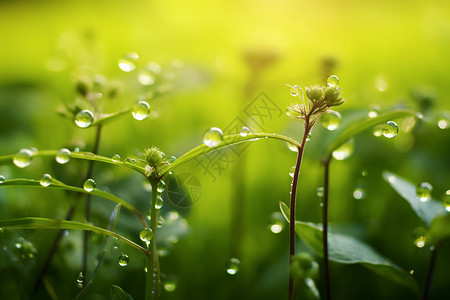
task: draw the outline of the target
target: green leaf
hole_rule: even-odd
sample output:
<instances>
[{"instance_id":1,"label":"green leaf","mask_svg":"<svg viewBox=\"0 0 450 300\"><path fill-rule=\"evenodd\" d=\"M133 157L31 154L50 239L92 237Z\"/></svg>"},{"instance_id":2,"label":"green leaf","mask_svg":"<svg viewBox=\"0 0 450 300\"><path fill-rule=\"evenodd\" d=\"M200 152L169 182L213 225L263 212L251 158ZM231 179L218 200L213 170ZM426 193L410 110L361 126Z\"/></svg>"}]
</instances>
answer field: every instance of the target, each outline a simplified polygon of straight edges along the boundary
<instances>
[{"instance_id":1,"label":"green leaf","mask_svg":"<svg viewBox=\"0 0 450 300\"><path fill-rule=\"evenodd\" d=\"M133 206L127 202L118 197L114 195L101 190L95 189L91 192L86 191L82 188L67 185L55 179L54 178L50 186L45 187L41 185L39 180L29 179L10 179L12 180L7 180L0 184L0 187L15 186L31 187L47 189L61 189L76 192L94 195L114 202L122 205L129 210L137 215L143 225L144 228L148 226L145 219L139 211Z\"/></svg>"},{"instance_id":2,"label":"green leaf","mask_svg":"<svg viewBox=\"0 0 450 300\"><path fill-rule=\"evenodd\" d=\"M165 167L160 171L160 175L163 176L167 173L171 171L175 168L187 162L196 158L201 155L208 153L215 150L221 149L225 147L234 145L242 143L265 139L276 139L284 141L292 144L298 147L300 147L299 143L291 138L281 135L277 134L261 133L250 133L244 137L239 134L228 135L223 137L223 141L219 145L215 147L209 147L203 144L189 151L180 157L171 164Z\"/></svg>"},{"instance_id":3,"label":"green leaf","mask_svg":"<svg viewBox=\"0 0 450 300\"><path fill-rule=\"evenodd\" d=\"M290 208L284 202L280 201L279 200L279 204L280 210L283 216L288 223L290 223Z\"/></svg>"},{"instance_id":4,"label":"green leaf","mask_svg":"<svg viewBox=\"0 0 450 300\"><path fill-rule=\"evenodd\" d=\"M426 237L427 243L428 244L432 245L436 245L440 243L449 238L450 238L450 214L447 213L446 215L439 216L434 219L431 224L428 232Z\"/></svg>"},{"instance_id":5,"label":"green leaf","mask_svg":"<svg viewBox=\"0 0 450 300\"><path fill-rule=\"evenodd\" d=\"M128 161L118 162L112 160L112 158L106 157L89 152L71 152L71 159L75 159L88 160L100 162L118 166L123 166L134 170L144 175L145 175L145 166L142 166L137 163L134 164ZM40 150L36 153L32 155L34 160L36 157L45 156L56 157L58 151L54 150ZM13 162L14 153L10 155L0 156L0 164L8 164Z\"/></svg>"},{"instance_id":6,"label":"green leaf","mask_svg":"<svg viewBox=\"0 0 450 300\"><path fill-rule=\"evenodd\" d=\"M113 300L133 300L133 298L126 292L123 289L116 285L114 285L113 284L111 293L112 299Z\"/></svg>"},{"instance_id":7,"label":"green leaf","mask_svg":"<svg viewBox=\"0 0 450 300\"><path fill-rule=\"evenodd\" d=\"M378 253L370 246L352 237L335 233L328 233L328 242L329 260L344 264L360 264L366 267L384 277L389 278L417 292L417 286L415 282L408 273L400 268L388 259ZM296 231L302 240L321 256L323 255L322 230L319 224L296 221Z\"/></svg>"},{"instance_id":8,"label":"green leaf","mask_svg":"<svg viewBox=\"0 0 450 300\"><path fill-rule=\"evenodd\" d=\"M330 156L334 150L335 150L351 138L362 132L375 126L386 122L394 119L406 117L410 116L414 116L414 112L409 110L405 110L395 110L384 113L374 118L369 118L366 113L362 116L341 125L338 130L336 130L333 140L330 144L327 151L327 155Z\"/></svg>"},{"instance_id":9,"label":"green leaf","mask_svg":"<svg viewBox=\"0 0 450 300\"><path fill-rule=\"evenodd\" d=\"M114 113L108 114L103 114L98 117L94 122L93 125L94 126L106 123L111 121L126 114L130 114L132 110L131 108L129 109L125 109Z\"/></svg>"},{"instance_id":10,"label":"green leaf","mask_svg":"<svg viewBox=\"0 0 450 300\"><path fill-rule=\"evenodd\" d=\"M109 250L110 245L112 240L111 236L107 236L105 240L105 244L101 253L99 257L98 258L98 262L96 268L91 276L88 277L89 281L85 283L82 289L76 296L74 299L78 299L87 289L88 287L92 285L95 279L100 272L101 269L105 260L105 258ZM109 225L108 226L108 230L113 231L114 231L117 224L118 218L119 217L121 204L117 204L114 209L110 217Z\"/></svg>"},{"instance_id":11,"label":"green leaf","mask_svg":"<svg viewBox=\"0 0 450 300\"><path fill-rule=\"evenodd\" d=\"M420 201L416 194L416 186L413 184L402 178L397 175L387 171L383 171L383 177L393 188L398 194L408 202L413 210L416 214L423 222L428 228L435 217L446 213L444 205L437 200L431 199L425 202Z\"/></svg>"},{"instance_id":12,"label":"green leaf","mask_svg":"<svg viewBox=\"0 0 450 300\"><path fill-rule=\"evenodd\" d=\"M112 231L105 229L92 225L86 223L82 223L73 221L50 219L46 218L30 217L25 218L11 219L0 220L0 228L6 228L29 229L65 229L82 230L91 231L112 236L117 238L123 241L133 247L141 251L147 255L148 251L139 245Z\"/></svg>"}]
</instances>

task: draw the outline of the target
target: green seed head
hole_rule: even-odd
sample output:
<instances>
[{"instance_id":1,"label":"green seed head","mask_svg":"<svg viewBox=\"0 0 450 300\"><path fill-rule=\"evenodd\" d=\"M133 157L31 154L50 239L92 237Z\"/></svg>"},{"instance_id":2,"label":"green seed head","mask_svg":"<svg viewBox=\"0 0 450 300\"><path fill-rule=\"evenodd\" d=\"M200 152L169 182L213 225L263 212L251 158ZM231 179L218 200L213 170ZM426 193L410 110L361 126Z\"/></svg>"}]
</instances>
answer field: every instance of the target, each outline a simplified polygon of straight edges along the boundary
<instances>
[{"instance_id":1,"label":"green seed head","mask_svg":"<svg viewBox=\"0 0 450 300\"><path fill-rule=\"evenodd\" d=\"M149 167L156 167L162 163L164 161L165 155L160 149L156 147L152 147L145 150L145 158L146 162L151 166Z\"/></svg>"},{"instance_id":2,"label":"green seed head","mask_svg":"<svg viewBox=\"0 0 450 300\"><path fill-rule=\"evenodd\" d=\"M315 85L314 86L308 87L305 88L305 91L307 98L314 102L322 100L324 96L324 92L323 89L325 88Z\"/></svg>"},{"instance_id":3,"label":"green seed head","mask_svg":"<svg viewBox=\"0 0 450 300\"><path fill-rule=\"evenodd\" d=\"M342 98L340 98L340 96L341 92L339 88L335 86L330 86L326 88L324 92L324 100L328 107L329 106L336 106L341 104L345 102L346 101Z\"/></svg>"}]
</instances>

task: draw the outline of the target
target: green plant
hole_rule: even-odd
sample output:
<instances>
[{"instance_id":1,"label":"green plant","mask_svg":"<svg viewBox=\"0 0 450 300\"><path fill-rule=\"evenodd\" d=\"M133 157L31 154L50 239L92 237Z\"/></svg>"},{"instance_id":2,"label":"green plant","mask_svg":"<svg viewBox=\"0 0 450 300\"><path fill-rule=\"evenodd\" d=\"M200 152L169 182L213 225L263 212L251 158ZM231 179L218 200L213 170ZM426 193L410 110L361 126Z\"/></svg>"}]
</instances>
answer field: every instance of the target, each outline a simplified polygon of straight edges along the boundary
<instances>
[{"instance_id":1,"label":"green plant","mask_svg":"<svg viewBox=\"0 0 450 300\"><path fill-rule=\"evenodd\" d=\"M302 103L290 105L287 111L289 117L304 120L304 131L301 143L283 135L263 133L248 133L223 136L221 129L213 127L205 133L203 144L187 152L175 160L168 158L157 146L146 149L139 159L121 159L117 154L110 158L97 154L101 127L102 123L131 112L138 119L144 119L149 113L149 105L144 102L138 102L135 107L107 115L80 108L72 111L76 121L85 127L98 125L94 152L59 150L33 150L23 149L15 155L0 156L0 164L13 163L20 167L27 167L36 157L53 157L60 163L71 159L90 161L86 178L83 182L83 188L66 184L45 174L40 180L30 179L2 179L0 186L31 187L46 189L60 189L81 194L98 196L117 204L110 215L107 229L89 224L89 209L86 209L86 222L30 217L0 220L0 228L45 229L72 229L99 233L107 235L97 266L92 275L86 277L87 271L83 272L80 281L85 283L78 296L90 287L99 273L111 243L111 237L117 239L141 252L146 258L146 274L145 299L159 299L161 292L161 278L156 240L158 233L158 216L162 203L161 193L164 189L164 178L178 167L204 154L237 144L267 139L274 139L289 143L298 149L297 160L292 175L290 206L280 202L281 211L290 225L290 258L289 299L294 299L303 290L316 299L320 297L314 282L317 278L318 265L309 255L295 252L295 233L303 239L318 255L322 255L327 298L331 300L331 290L329 266L329 260L345 264L361 264L378 273L388 277L413 290L417 289L416 284L407 273L390 260L381 255L371 247L355 238L342 234L328 233L329 168L334 154L348 141L358 134L379 124L387 124L386 135L395 135L390 132L389 121L413 115L410 110L394 110L369 119L364 111L348 117L347 121L329 136L325 152L321 154L324 160L323 220L322 225L304 222L296 220L296 199L299 173L306 143L311 130L321 115L325 114L329 108L343 103L335 76L331 77L328 87L313 86L305 89L305 96L299 86L293 86L290 94L301 99ZM95 188L95 182L90 178L93 162L128 168L140 174L150 183L152 191L150 202L150 225L139 210L124 200L112 194ZM117 232L116 226L122 206L132 212L140 222L139 238L146 245L142 246ZM449 234L444 228L448 218L436 219L435 226L430 229L430 238L436 245ZM113 299L132 297L115 285L112 290ZM327 127L337 128L335 116L329 117ZM81 94L86 95L88 89L83 85L77 85ZM119 259L121 264L127 264L128 257L124 256ZM433 255L431 266L434 265L435 256ZM435 220L434 216L426 222Z\"/></svg>"}]
</instances>

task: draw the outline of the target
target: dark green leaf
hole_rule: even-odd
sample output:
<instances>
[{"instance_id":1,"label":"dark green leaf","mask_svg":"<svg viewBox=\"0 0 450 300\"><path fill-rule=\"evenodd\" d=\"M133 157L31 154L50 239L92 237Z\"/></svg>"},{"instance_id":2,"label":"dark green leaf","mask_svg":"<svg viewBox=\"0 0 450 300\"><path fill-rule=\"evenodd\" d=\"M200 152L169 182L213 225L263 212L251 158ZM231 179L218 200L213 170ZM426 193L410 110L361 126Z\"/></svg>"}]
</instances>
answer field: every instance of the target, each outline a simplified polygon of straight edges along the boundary
<instances>
[{"instance_id":1,"label":"dark green leaf","mask_svg":"<svg viewBox=\"0 0 450 300\"><path fill-rule=\"evenodd\" d=\"M432 245L436 245L440 243L446 239L450 238L450 214L446 214L446 215L436 217L432 222L429 230L426 237L427 243L428 244Z\"/></svg>"},{"instance_id":2,"label":"dark green leaf","mask_svg":"<svg viewBox=\"0 0 450 300\"><path fill-rule=\"evenodd\" d=\"M400 268L388 259L378 253L370 246L352 237L340 234L332 233L328 233L328 240L329 260L345 264L361 264L384 277L389 278L411 289L416 291L417 287L415 282L408 273ZM296 221L296 231L300 238L314 250L319 255L323 255L322 231L321 226L317 224Z\"/></svg>"},{"instance_id":3,"label":"dark green leaf","mask_svg":"<svg viewBox=\"0 0 450 300\"><path fill-rule=\"evenodd\" d=\"M398 194L408 202L413 210L416 214L424 223L428 228L436 216L441 215L446 213L444 205L437 200L431 199L425 202L420 201L416 194L416 186L413 184L393 173L386 171L383 173L383 177L394 189Z\"/></svg>"},{"instance_id":4,"label":"dark green leaf","mask_svg":"<svg viewBox=\"0 0 450 300\"><path fill-rule=\"evenodd\" d=\"M296 141L288 137L282 135L265 133L250 133L244 137L239 134L228 135L223 137L223 141L219 145L215 147L209 147L203 144L189 151L177 159L177 160L160 171L160 173L162 176L169 172L175 168L189 161L194 159L199 156L221 148L247 142L271 138L281 140L292 144L300 148L300 144Z\"/></svg>"},{"instance_id":5,"label":"dark green leaf","mask_svg":"<svg viewBox=\"0 0 450 300\"><path fill-rule=\"evenodd\" d=\"M133 300L133 298L126 292L123 289L116 285L113 285L111 294L112 296L112 300Z\"/></svg>"},{"instance_id":6,"label":"dark green leaf","mask_svg":"<svg viewBox=\"0 0 450 300\"><path fill-rule=\"evenodd\" d=\"M410 116L414 116L414 112L407 110L394 110L381 114L374 118L369 118L366 113L361 117L341 125L334 135L333 140L329 146L327 151L327 155L330 156L332 152L338 148L343 144L356 135L379 124L381 124L394 119L406 117Z\"/></svg>"}]
</instances>

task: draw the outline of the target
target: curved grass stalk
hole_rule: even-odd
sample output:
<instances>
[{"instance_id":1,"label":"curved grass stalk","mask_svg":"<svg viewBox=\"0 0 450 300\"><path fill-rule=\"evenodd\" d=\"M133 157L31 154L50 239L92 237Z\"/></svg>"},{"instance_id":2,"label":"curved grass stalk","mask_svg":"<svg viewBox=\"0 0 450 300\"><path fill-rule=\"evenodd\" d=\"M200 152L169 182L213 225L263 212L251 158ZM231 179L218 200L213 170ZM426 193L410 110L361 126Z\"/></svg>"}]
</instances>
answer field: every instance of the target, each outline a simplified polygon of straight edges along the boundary
<instances>
[{"instance_id":1,"label":"curved grass stalk","mask_svg":"<svg viewBox=\"0 0 450 300\"><path fill-rule=\"evenodd\" d=\"M24 217L26 218L8 219L4 220L0 220L0 228L6 228L29 229L67 229L80 230L91 231L111 236L121 240L127 244L133 247L147 255L149 251L132 241L126 238L121 235L109 230L89 224L72 221L52 219L47 218L33 217Z\"/></svg>"},{"instance_id":2,"label":"curved grass stalk","mask_svg":"<svg viewBox=\"0 0 450 300\"><path fill-rule=\"evenodd\" d=\"M12 179L10 180L6 180L0 184L0 187L13 186L18 186L39 188L46 189L61 189L81 193L97 196L114 202L121 205L126 208L132 212L138 217L144 228L148 226L145 217L133 206L127 202L116 196L107 192L96 189L91 192L88 192L82 188L67 185L61 182L54 179L51 185L47 187L42 186L39 180L29 179Z\"/></svg>"}]
</instances>

